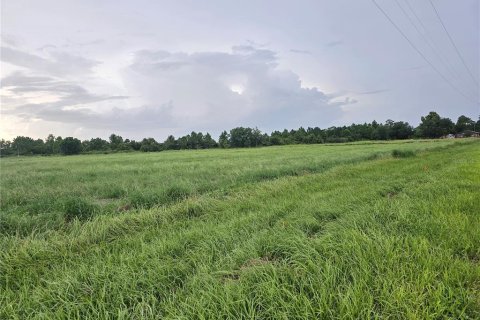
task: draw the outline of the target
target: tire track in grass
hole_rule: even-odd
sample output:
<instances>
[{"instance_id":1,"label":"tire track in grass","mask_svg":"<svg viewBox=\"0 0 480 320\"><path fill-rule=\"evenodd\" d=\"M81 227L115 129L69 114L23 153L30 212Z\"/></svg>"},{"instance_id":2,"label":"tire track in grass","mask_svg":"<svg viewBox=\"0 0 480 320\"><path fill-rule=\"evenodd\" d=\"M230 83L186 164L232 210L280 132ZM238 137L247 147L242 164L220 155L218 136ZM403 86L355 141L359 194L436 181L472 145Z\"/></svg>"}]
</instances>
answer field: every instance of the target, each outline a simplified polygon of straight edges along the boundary
<instances>
[{"instance_id":1,"label":"tire track in grass","mask_svg":"<svg viewBox=\"0 0 480 320\"><path fill-rule=\"evenodd\" d=\"M227 175L216 182L221 188L211 185L205 185L197 181L199 177L190 172L184 177L179 185L166 183L166 188L160 188L153 182L147 179L147 184L140 190L119 190L118 185L102 184L90 180L82 182L85 178L94 175L96 180L97 173L86 171L84 167L77 170L65 169L72 172L67 176L74 178L76 177L82 181L71 181L76 185L92 185L93 190L76 190L73 196L70 191L67 197L80 197L79 201L85 198L94 205L95 200L93 194L104 193L103 197L111 192L102 192L102 188L111 189L121 208L150 208L160 205L169 205L183 199L187 196L202 194L221 189L227 190L240 188L245 185L286 176L292 176L323 172L338 165L353 163L370 160L387 155L391 150L391 146L400 145L399 149L412 148L407 145L412 143L417 150L425 150L438 148L437 141L424 146L417 142L387 143L385 147L380 148L374 144L362 146L361 150L352 150L350 145L343 146L346 151L331 160L332 155L331 146L325 146L326 155L322 162L318 162L318 157L312 157L311 151L307 156L311 161L305 163L305 157L299 156L299 161L294 157L285 157L285 163L281 164L270 159L265 159L257 154L262 150L254 150L252 161L259 166L257 170L245 169L245 159L240 160L242 170L236 175ZM55 190L54 186L45 184L46 179L50 177L34 172L36 179L34 185L45 187L37 192L21 192L14 196L5 196L6 202L0 203L4 212L0 213L0 234L8 235L18 234L25 236L35 230L62 229L69 228L68 224L63 223L61 217L64 207L63 199L65 191L71 189L58 190L50 196L45 198L45 190ZM114 214L113 206L98 206L96 214ZM145 163L151 166L148 170L144 168L142 172L154 172L157 163L149 163L144 159ZM196 159L190 160L176 156L181 160L177 169L189 162L199 161ZM11 201L15 202L22 201L26 203L12 207L8 205ZM5 190L16 190L19 188L8 187L8 181L12 180L7 177ZM105 176L107 172L101 171L103 165L99 165L100 174L98 178ZM184 178L192 178L195 182L191 186ZM19 213L25 210L32 211L26 216ZM314 150L320 151L320 146L309 146ZM225 170L233 169L223 163ZM79 157L74 164L86 158ZM116 166L120 167L121 161L117 160ZM242 154L247 154L249 150L242 150ZM138 168L131 172L141 173ZM123 163L130 164L127 168L132 171L131 163ZM114 170L110 175L118 175ZM33 184L29 183L27 188L31 188ZM324 157L324 153L320 153L319 157ZM35 196L26 202L31 195ZM110 178L106 175L106 182ZM304 150L309 147L302 146ZM30 169L29 175L33 175ZM81 171L83 175L78 176Z\"/></svg>"},{"instance_id":2,"label":"tire track in grass","mask_svg":"<svg viewBox=\"0 0 480 320\"><path fill-rule=\"evenodd\" d=\"M365 172L356 172L376 165L388 167L388 162L404 160L384 160L373 163L348 166L335 169L326 174L314 175L296 178L287 178L259 184L254 189L222 201L217 201L218 211L213 210L213 214L207 213L169 225L163 224L156 224L152 228L140 230L131 234L127 233L117 239L113 238L110 242L101 241L87 250L74 253L76 260L59 267L55 265L59 261L54 261L54 268L52 278L47 284L61 286L62 282L56 275L54 271L63 272L67 271L63 284L70 283L66 280L74 279L77 272L73 267L78 263L78 267L84 267L83 260L93 260L100 257L99 263L82 270L83 276L87 275L96 269L100 270L106 260L118 267L128 258L147 261L153 257L142 256L144 250L153 250L150 254L159 257L172 258L171 263L185 264L186 268L178 271L186 271L184 278L174 278L167 281L173 287L179 287L170 296L168 303L179 303L179 299L188 292L188 286L197 284L199 280L223 266L233 264L231 256L235 256L234 252L252 248L259 250L255 245L270 240L277 240L280 245L271 242L262 250L266 252L278 250L279 254L273 254L272 258L276 258L280 261L288 259L292 252L283 252L282 236L288 236L292 233L297 237L307 237L302 232L300 225L276 236L276 232L281 225L280 221L295 215L299 211L286 207L278 204L278 199L286 198L285 204L293 201L293 205L299 202L309 203L316 193L321 196L327 188L332 187L337 188L342 187L334 180L346 175L350 177L348 184L359 184L364 177ZM379 198L381 189L390 184L386 183L379 188L372 190L364 195L375 199ZM135 291L132 291L133 298L125 308L129 312L133 312L139 302L135 300ZM157 301L163 297L152 294L150 302L160 311L163 307ZM119 283L122 278L128 279L128 274L135 275L136 270L128 269L126 274L119 273L119 280L113 283ZM174 235L176 226L182 227L182 234L168 242L169 235ZM185 243L194 242L202 243L204 247L188 246L184 251ZM289 199L296 189L304 192L309 196L301 194L293 199ZM163 247L165 251L156 252L153 248L161 247L166 240L170 247ZM41 296L47 288L38 288L33 296ZM115 269L110 272L100 272L101 279L115 273ZM333 224L340 228L345 221L341 217ZM356 194L351 193L351 198L346 200L346 204L350 203L352 199L361 195L360 191ZM128 257L136 249L140 250L136 257ZM305 254L290 260L303 263L300 258ZM209 247L216 248L210 254L205 254ZM71 292L67 291L67 297L74 297L75 291ZM285 208L289 213L283 216L279 215ZM165 232L163 238L158 239L159 232ZM149 269L148 263L138 269ZM144 292L146 287L139 287L138 292ZM52 305L59 296L55 295L51 301ZM270 208L266 215L262 210ZM80 284L88 280L80 278ZM448 156L442 161L447 164ZM73 308L78 302L71 302ZM225 233L225 229L235 231ZM168 291L170 287L166 286L164 291ZM230 214L222 215L226 210ZM175 309L166 309L171 313ZM64 259L71 259L67 254ZM187 239L183 239L185 235L189 235ZM95 305L96 309L103 305ZM290 242L286 241L287 249ZM151 279L146 275L145 280ZM147 289L150 284L145 283ZM286 186L291 188L285 191ZM368 180L363 183L368 185ZM237 214L243 211L243 215ZM328 184L317 186L322 183ZM215 278L213 283L219 279ZM383 197L383 201L388 201ZM264 214L259 216L259 212Z\"/></svg>"},{"instance_id":3,"label":"tire track in grass","mask_svg":"<svg viewBox=\"0 0 480 320\"><path fill-rule=\"evenodd\" d=\"M281 207L281 208L275 210L275 212L265 220L266 226L267 227L273 225L279 217L277 212L284 212L285 208ZM183 254L175 253L175 250L180 248L181 246L174 246L171 251L171 255L176 259L180 258ZM266 228L262 224L258 224L259 217L255 213L252 218L252 223L254 222L258 225L260 229ZM44 266L46 270L51 271L52 266L53 266L58 262L53 258L49 266L48 264ZM243 206L242 202L246 195L240 195L238 204L240 208ZM242 237L237 234L230 239L248 239L248 235L243 237ZM89 258L87 254L81 254L80 259L81 260L83 259L88 260ZM201 239L202 235L198 234L194 234L191 238ZM266 199L271 200L271 193L264 195L264 200ZM93 249L94 255L97 250L101 250L102 246L98 247L94 247ZM114 245L115 241L113 243L111 242L104 243L105 246L109 246ZM236 222L231 220L229 221L227 220L226 224L229 225ZM49 252L51 253L61 252L63 250L53 250ZM133 241L139 241L138 236L133 238ZM33 259L36 260L36 266L38 269L38 259ZM71 259L67 256L61 257L65 259ZM215 224L214 227L221 227L221 225ZM287 181L283 183L287 185L291 181ZM258 231L255 228L250 234L254 233L253 231ZM77 264L74 262L69 262L73 265ZM128 235L129 238L136 234ZM275 183L269 183L272 185L275 187ZM152 232L156 233L158 230L153 230ZM141 239L142 243L144 243L145 239ZM275 193L278 186L277 188L273 188ZM302 200L303 202L304 198L296 200ZM255 207L255 204L252 204L252 207ZM255 194L256 190L251 193ZM195 222L198 223L198 221ZM121 240L118 241L121 242Z\"/></svg>"},{"instance_id":4,"label":"tire track in grass","mask_svg":"<svg viewBox=\"0 0 480 320\"><path fill-rule=\"evenodd\" d=\"M192 303L192 301L189 301L187 297L182 297L174 302L170 307L169 312L171 312L173 316L181 314L178 309L178 304L180 304L184 310L188 310L192 311L193 308L186 305ZM283 266L278 266L273 259L264 259L263 260L261 256L257 261L261 261L261 263L255 264L251 267L267 268L268 267L275 268L279 268L279 272ZM203 294L208 295L208 290L214 291L215 283L214 281L209 282L205 280L200 287L201 288L206 287L205 291L198 292L195 294ZM302 258L305 256L304 255L294 258L293 261L300 259L300 266L301 267L305 265L301 260L304 259L308 265L308 260L315 254L310 253L306 259ZM416 177L412 177L407 181L403 181L409 183L404 186L408 189L416 184ZM206 274L200 274L196 276L198 279L190 281L194 284L202 279L209 279ZM234 273L235 276L230 283L234 284L242 278L241 273ZM376 199L377 203L379 200L381 203L390 202L392 201L390 197ZM411 169L409 170L418 168L418 164L414 163L409 165ZM445 165L448 165L449 158L441 162ZM281 242L282 238L281 236L276 239ZM253 239L249 242L254 242L257 241ZM395 178L401 180L405 180L398 177ZM194 309L198 312L201 308L197 309ZM219 262L219 266L223 263ZM202 306L197 305L198 308ZM210 311L214 312L211 308ZM184 303L181 301L187 301ZM188 293L185 294L188 296ZM216 314L220 316L222 315ZM198 291L198 285L197 288Z\"/></svg>"}]
</instances>

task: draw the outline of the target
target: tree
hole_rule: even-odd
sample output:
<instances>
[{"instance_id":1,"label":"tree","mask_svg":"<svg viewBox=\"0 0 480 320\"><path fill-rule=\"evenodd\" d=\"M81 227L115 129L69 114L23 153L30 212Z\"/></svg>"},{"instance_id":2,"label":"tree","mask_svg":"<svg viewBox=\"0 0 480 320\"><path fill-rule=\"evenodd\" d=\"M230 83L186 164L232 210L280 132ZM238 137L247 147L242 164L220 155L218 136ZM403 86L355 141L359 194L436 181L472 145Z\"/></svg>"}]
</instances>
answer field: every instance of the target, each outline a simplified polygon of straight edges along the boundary
<instances>
[{"instance_id":1,"label":"tree","mask_svg":"<svg viewBox=\"0 0 480 320\"><path fill-rule=\"evenodd\" d=\"M406 122L398 121L400 122L395 122L390 126L390 130L389 135L391 139L406 139L410 138L413 134L413 128Z\"/></svg>"},{"instance_id":2,"label":"tree","mask_svg":"<svg viewBox=\"0 0 480 320\"><path fill-rule=\"evenodd\" d=\"M45 153L47 154L51 154L55 153L55 137L53 134L49 134L45 140Z\"/></svg>"},{"instance_id":3,"label":"tree","mask_svg":"<svg viewBox=\"0 0 480 320\"><path fill-rule=\"evenodd\" d=\"M109 146L108 140L107 142L106 140L99 138L92 138L89 143L89 147L88 151L103 151L108 150Z\"/></svg>"},{"instance_id":4,"label":"tree","mask_svg":"<svg viewBox=\"0 0 480 320\"><path fill-rule=\"evenodd\" d=\"M270 144L273 145L281 145L282 143L282 137L281 132L277 131L275 131L271 133L270 138Z\"/></svg>"},{"instance_id":5,"label":"tree","mask_svg":"<svg viewBox=\"0 0 480 320\"><path fill-rule=\"evenodd\" d=\"M163 147L153 138L144 138L141 143L140 151L146 152L150 152L161 151L161 147Z\"/></svg>"},{"instance_id":6,"label":"tree","mask_svg":"<svg viewBox=\"0 0 480 320\"><path fill-rule=\"evenodd\" d=\"M307 133L303 127L300 127L299 129L293 132L292 136L294 140L298 143L304 143L306 139Z\"/></svg>"},{"instance_id":7,"label":"tree","mask_svg":"<svg viewBox=\"0 0 480 320\"><path fill-rule=\"evenodd\" d=\"M110 146L112 150L120 150L124 149L123 142L123 138L120 136L112 133L109 138L110 144Z\"/></svg>"},{"instance_id":8,"label":"tree","mask_svg":"<svg viewBox=\"0 0 480 320\"><path fill-rule=\"evenodd\" d=\"M229 146L229 134L225 131L223 131L220 136L218 144L220 148L228 148Z\"/></svg>"},{"instance_id":9,"label":"tree","mask_svg":"<svg viewBox=\"0 0 480 320\"><path fill-rule=\"evenodd\" d=\"M166 140L165 140L163 145L165 150L173 150L178 149L178 145L177 141L173 135L169 135Z\"/></svg>"},{"instance_id":10,"label":"tree","mask_svg":"<svg viewBox=\"0 0 480 320\"><path fill-rule=\"evenodd\" d=\"M29 137L19 136L17 136L12 142L11 148L12 147L14 153L18 155L29 155L41 153L41 152L43 148L43 140L41 140L42 145L39 145L39 142Z\"/></svg>"},{"instance_id":11,"label":"tree","mask_svg":"<svg viewBox=\"0 0 480 320\"><path fill-rule=\"evenodd\" d=\"M129 142L129 146L132 150L139 151L141 148L141 142L138 142L134 140L132 140Z\"/></svg>"},{"instance_id":12,"label":"tree","mask_svg":"<svg viewBox=\"0 0 480 320\"><path fill-rule=\"evenodd\" d=\"M213 139L209 133L205 133L207 134L203 136L202 147L205 148L213 148L217 147L217 142Z\"/></svg>"},{"instance_id":13,"label":"tree","mask_svg":"<svg viewBox=\"0 0 480 320\"><path fill-rule=\"evenodd\" d=\"M258 128L256 128L251 131L252 138L251 136L251 146L258 147L256 146L261 146L265 144L266 144L265 138L261 132Z\"/></svg>"},{"instance_id":14,"label":"tree","mask_svg":"<svg viewBox=\"0 0 480 320\"><path fill-rule=\"evenodd\" d=\"M389 138L389 130L388 126L381 124L380 124L374 129L373 134L373 139L378 140L388 140Z\"/></svg>"},{"instance_id":15,"label":"tree","mask_svg":"<svg viewBox=\"0 0 480 320\"><path fill-rule=\"evenodd\" d=\"M253 130L250 128L238 127L230 130L230 146L233 147L249 147L254 146L253 135Z\"/></svg>"},{"instance_id":16,"label":"tree","mask_svg":"<svg viewBox=\"0 0 480 320\"><path fill-rule=\"evenodd\" d=\"M455 125L451 119L447 118L441 118L440 121L440 128L441 136L456 132L455 131Z\"/></svg>"},{"instance_id":17,"label":"tree","mask_svg":"<svg viewBox=\"0 0 480 320\"><path fill-rule=\"evenodd\" d=\"M454 129L454 124L450 119L446 118L441 118L438 113L432 111L428 115L424 117L422 115L420 124L416 130L416 135L420 137L429 138L438 138L449 133L453 133Z\"/></svg>"},{"instance_id":18,"label":"tree","mask_svg":"<svg viewBox=\"0 0 480 320\"><path fill-rule=\"evenodd\" d=\"M82 150L82 145L80 140L72 137L68 137L64 139L63 140L60 145L60 152L65 155L70 155L79 154Z\"/></svg>"},{"instance_id":19,"label":"tree","mask_svg":"<svg viewBox=\"0 0 480 320\"><path fill-rule=\"evenodd\" d=\"M0 141L0 156L7 156L13 154L14 150L12 149L12 145L11 141L2 139Z\"/></svg>"},{"instance_id":20,"label":"tree","mask_svg":"<svg viewBox=\"0 0 480 320\"><path fill-rule=\"evenodd\" d=\"M473 130L475 123L472 119L463 115L461 115L457 120L456 124L455 125L455 132L458 133L465 132L463 131L469 130Z\"/></svg>"}]
</instances>

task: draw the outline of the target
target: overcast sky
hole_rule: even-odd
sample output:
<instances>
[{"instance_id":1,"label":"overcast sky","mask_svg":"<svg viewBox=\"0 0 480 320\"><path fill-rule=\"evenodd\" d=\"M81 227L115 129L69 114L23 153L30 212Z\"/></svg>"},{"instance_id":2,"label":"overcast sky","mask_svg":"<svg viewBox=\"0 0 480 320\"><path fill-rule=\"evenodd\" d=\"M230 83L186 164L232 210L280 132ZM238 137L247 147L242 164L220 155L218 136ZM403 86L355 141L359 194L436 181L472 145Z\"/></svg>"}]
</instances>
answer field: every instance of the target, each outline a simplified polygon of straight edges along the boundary
<instances>
[{"instance_id":1,"label":"overcast sky","mask_svg":"<svg viewBox=\"0 0 480 320\"><path fill-rule=\"evenodd\" d=\"M256 126L263 131L313 126L321 127L393 119L418 124L421 116L433 110L454 120L461 114L478 119L479 109L479 0L433 0L434 8L427 0L377 0L378 4L414 45L433 66L429 65L370 0L255 1L197 0L148 1L56 0L1 0L1 116L0 137L10 139L20 134L43 139L49 134L87 138L99 136L105 138L113 131L127 138L153 137L162 141L168 134L181 135L194 131L210 131L216 138L222 130L238 126ZM466 64L466 68L450 41L433 8L437 11Z\"/></svg>"}]
</instances>

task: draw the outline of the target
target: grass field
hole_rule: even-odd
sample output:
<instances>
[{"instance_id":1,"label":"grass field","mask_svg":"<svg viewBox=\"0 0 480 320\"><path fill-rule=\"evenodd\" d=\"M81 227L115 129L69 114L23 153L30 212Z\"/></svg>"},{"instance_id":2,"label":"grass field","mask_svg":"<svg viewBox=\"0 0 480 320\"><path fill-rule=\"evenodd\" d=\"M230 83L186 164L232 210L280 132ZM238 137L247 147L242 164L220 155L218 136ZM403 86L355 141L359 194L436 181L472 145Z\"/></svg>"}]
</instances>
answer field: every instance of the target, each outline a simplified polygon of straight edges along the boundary
<instances>
[{"instance_id":1,"label":"grass field","mask_svg":"<svg viewBox=\"0 0 480 320\"><path fill-rule=\"evenodd\" d=\"M363 319L367 318L416 319L480 319L480 140L453 140L272 147L253 149L212 150L55 157L1 158L0 269L0 318L119 319Z\"/></svg>"}]
</instances>

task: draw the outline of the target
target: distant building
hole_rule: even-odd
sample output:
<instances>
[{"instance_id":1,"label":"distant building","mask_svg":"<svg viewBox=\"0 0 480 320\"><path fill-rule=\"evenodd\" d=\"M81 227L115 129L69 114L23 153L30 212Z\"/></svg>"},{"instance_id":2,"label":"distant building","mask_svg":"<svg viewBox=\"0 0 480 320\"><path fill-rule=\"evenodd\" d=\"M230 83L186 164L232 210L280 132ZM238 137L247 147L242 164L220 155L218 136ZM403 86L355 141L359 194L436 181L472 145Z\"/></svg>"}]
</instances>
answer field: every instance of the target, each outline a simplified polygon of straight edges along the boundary
<instances>
[{"instance_id":1,"label":"distant building","mask_svg":"<svg viewBox=\"0 0 480 320\"><path fill-rule=\"evenodd\" d=\"M478 132L470 130L466 130L465 132L465 136L468 137L480 137L480 132Z\"/></svg>"},{"instance_id":2,"label":"distant building","mask_svg":"<svg viewBox=\"0 0 480 320\"><path fill-rule=\"evenodd\" d=\"M464 132L460 133L452 134L448 134L441 137L443 139L463 138L470 137L480 137L480 132L478 132L470 130L465 130Z\"/></svg>"},{"instance_id":3,"label":"distant building","mask_svg":"<svg viewBox=\"0 0 480 320\"><path fill-rule=\"evenodd\" d=\"M475 131L469 130L465 130L464 132L456 134L455 137L456 138L474 137L480 137L480 133Z\"/></svg>"}]
</instances>

